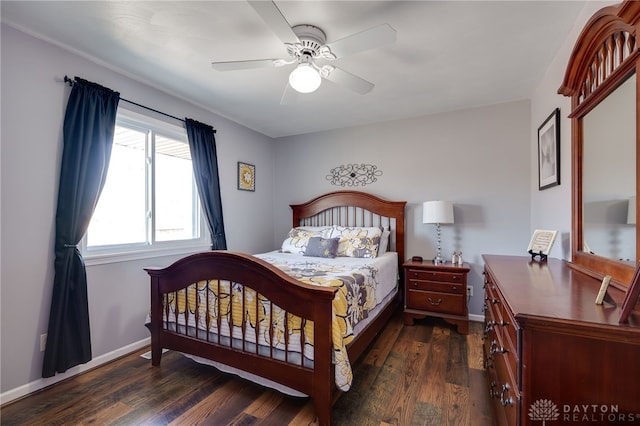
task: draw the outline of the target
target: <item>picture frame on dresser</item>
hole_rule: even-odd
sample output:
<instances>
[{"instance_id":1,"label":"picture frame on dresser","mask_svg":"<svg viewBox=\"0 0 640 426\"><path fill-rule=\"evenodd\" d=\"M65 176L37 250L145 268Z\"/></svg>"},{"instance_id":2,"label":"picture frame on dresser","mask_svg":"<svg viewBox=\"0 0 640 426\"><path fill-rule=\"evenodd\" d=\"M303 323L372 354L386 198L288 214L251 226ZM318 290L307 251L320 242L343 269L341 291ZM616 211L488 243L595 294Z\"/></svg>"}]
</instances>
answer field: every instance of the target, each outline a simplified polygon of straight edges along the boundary
<instances>
[{"instance_id":1,"label":"picture frame on dresser","mask_svg":"<svg viewBox=\"0 0 640 426\"><path fill-rule=\"evenodd\" d=\"M538 129L538 158L539 190L543 190L560 184L560 109L556 108L545 120Z\"/></svg>"},{"instance_id":2,"label":"picture frame on dresser","mask_svg":"<svg viewBox=\"0 0 640 426\"><path fill-rule=\"evenodd\" d=\"M536 229L533 234L531 240L527 249L527 251L532 257L532 261L536 256L540 256L542 260L546 260L555 241L557 234L558 230L540 230Z\"/></svg>"},{"instance_id":3,"label":"picture frame on dresser","mask_svg":"<svg viewBox=\"0 0 640 426\"><path fill-rule=\"evenodd\" d=\"M621 307L621 314L619 319L619 323L627 323L632 312L635 308L639 301L640 297L640 263L637 264L635 271L631 283L630 283Z\"/></svg>"}]
</instances>

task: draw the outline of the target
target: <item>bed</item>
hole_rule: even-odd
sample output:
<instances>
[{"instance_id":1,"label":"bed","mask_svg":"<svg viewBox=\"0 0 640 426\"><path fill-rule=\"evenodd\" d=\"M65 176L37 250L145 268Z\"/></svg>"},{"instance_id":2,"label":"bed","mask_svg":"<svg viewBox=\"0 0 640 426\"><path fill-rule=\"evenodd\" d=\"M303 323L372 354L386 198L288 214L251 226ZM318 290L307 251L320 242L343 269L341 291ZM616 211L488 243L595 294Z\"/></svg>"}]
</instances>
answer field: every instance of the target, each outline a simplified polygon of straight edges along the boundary
<instances>
[{"instance_id":1,"label":"bed","mask_svg":"<svg viewBox=\"0 0 640 426\"><path fill-rule=\"evenodd\" d=\"M303 204L291 205L293 213L292 229L278 251L254 255L229 251L210 251L187 256L164 268L145 268L151 279L151 306L147 325L151 332L152 365L159 367L163 348L178 351L200 362L204 362L291 394L307 395L312 398L319 424L331 425L332 404L341 391L348 390L351 382L351 365L370 344L401 303L400 276L405 247L404 232L405 201L390 201L359 191L336 191L315 198ZM372 284L386 283L387 291L379 289Z\"/></svg>"}]
</instances>

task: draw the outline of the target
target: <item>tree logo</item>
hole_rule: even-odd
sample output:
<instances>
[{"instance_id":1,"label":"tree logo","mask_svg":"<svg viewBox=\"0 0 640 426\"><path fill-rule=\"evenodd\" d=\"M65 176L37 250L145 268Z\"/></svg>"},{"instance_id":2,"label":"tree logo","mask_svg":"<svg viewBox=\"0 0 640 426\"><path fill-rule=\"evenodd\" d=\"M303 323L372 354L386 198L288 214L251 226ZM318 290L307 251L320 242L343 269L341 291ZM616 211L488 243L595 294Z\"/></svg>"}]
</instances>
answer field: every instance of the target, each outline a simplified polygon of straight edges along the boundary
<instances>
[{"instance_id":1,"label":"tree logo","mask_svg":"<svg viewBox=\"0 0 640 426\"><path fill-rule=\"evenodd\" d=\"M542 421L542 425L544 426L546 421L550 421L559 419L560 414L558 408L555 403L549 400L543 399L539 399L532 404L529 409L528 416L533 421Z\"/></svg>"}]
</instances>

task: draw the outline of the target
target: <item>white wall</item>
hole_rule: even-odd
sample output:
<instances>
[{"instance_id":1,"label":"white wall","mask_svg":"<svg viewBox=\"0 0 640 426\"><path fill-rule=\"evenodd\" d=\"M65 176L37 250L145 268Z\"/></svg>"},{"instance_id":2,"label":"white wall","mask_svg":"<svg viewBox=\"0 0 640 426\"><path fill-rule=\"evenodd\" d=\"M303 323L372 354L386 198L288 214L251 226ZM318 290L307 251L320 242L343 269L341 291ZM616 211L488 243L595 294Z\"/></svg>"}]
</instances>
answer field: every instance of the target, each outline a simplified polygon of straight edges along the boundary
<instances>
[{"instance_id":1,"label":"white wall","mask_svg":"<svg viewBox=\"0 0 640 426\"><path fill-rule=\"evenodd\" d=\"M99 83L120 92L122 97L178 117L188 117L213 125L217 130L218 160L228 246L232 250L257 252L271 249L273 236L270 226L272 222L273 143L271 139L196 106L138 82L59 48L21 33L3 24L1 43L2 126L1 131L1 253L1 393L10 397L48 383L40 379L43 352L39 349L39 336L47 331L53 272L54 221L62 143L62 125L69 88L61 82L64 75L77 76ZM100 359L147 338L149 334L143 324L148 309L149 281L142 267L167 265L177 257L160 258L87 267L93 357ZM238 191L236 178L237 160L256 164L257 178L256 192ZM54 381L79 370L75 368L68 373L56 376ZM172 120L157 115L158 119Z\"/></svg>"},{"instance_id":2,"label":"white wall","mask_svg":"<svg viewBox=\"0 0 640 426\"><path fill-rule=\"evenodd\" d=\"M598 10L608 5L618 3L614 1L599 1L589 0L586 4L548 69L544 77L532 95L531 108L531 141L530 145L531 177L531 233L535 229L552 229L560 231L550 255L552 257L570 260L571 250L570 243L571 221L571 123L568 117L571 111L571 105L570 98L558 94L557 92L562 83L567 65L575 43L584 26L592 15ZM555 108L560 108L561 114L561 168L560 185L540 191L538 189L537 150L537 129Z\"/></svg>"},{"instance_id":3,"label":"white wall","mask_svg":"<svg viewBox=\"0 0 640 426\"><path fill-rule=\"evenodd\" d=\"M454 202L455 225L442 225L442 257L450 257L453 250L462 250L464 260L471 263L473 268L469 278L475 294L470 303L470 313L482 315L482 254L525 254L529 241L529 172L530 110L528 100L423 117L277 139L275 147L274 245L280 245L291 225L289 204L303 202L322 193L345 188L333 186L324 178L333 167L353 163L375 164L383 173L376 182L359 189L389 199L407 201L407 254L433 258L436 252L437 240L434 226L422 224L422 201L445 199Z\"/></svg>"}]
</instances>

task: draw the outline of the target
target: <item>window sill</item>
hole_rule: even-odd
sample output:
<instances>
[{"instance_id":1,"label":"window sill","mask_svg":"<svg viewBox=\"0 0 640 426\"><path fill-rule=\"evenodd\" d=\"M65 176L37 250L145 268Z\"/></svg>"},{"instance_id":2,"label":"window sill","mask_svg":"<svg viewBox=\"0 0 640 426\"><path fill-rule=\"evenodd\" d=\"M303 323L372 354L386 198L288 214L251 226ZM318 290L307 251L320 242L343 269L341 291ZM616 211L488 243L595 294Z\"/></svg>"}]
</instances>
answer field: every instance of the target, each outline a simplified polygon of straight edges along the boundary
<instances>
[{"instance_id":1,"label":"window sill","mask_svg":"<svg viewBox=\"0 0 640 426\"><path fill-rule=\"evenodd\" d=\"M84 263L87 267L104 264L117 263L169 256L182 255L187 255L203 251L209 251L211 244L198 244L192 245L166 248L150 249L117 253L83 254Z\"/></svg>"}]
</instances>

